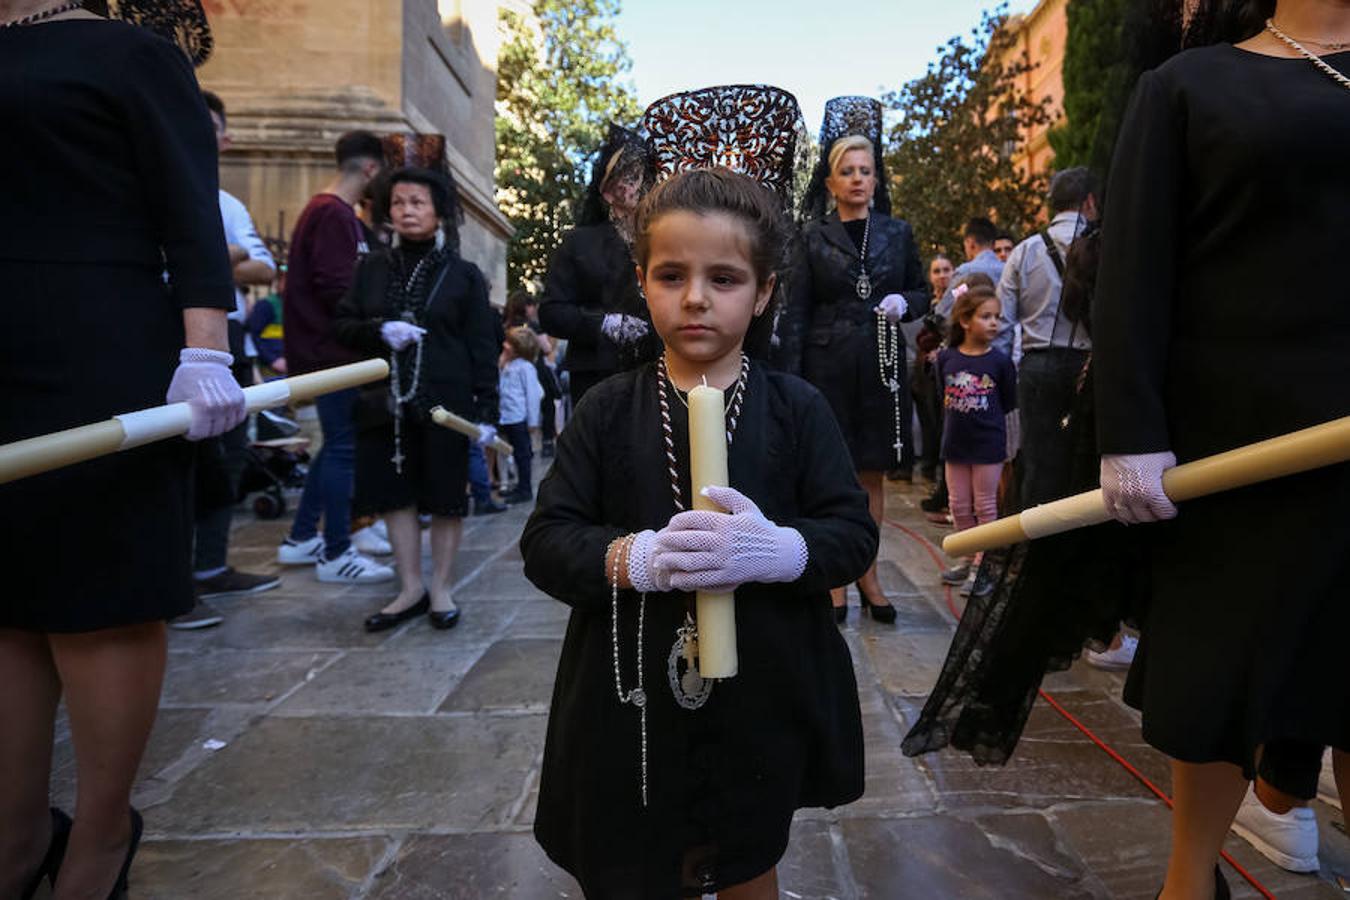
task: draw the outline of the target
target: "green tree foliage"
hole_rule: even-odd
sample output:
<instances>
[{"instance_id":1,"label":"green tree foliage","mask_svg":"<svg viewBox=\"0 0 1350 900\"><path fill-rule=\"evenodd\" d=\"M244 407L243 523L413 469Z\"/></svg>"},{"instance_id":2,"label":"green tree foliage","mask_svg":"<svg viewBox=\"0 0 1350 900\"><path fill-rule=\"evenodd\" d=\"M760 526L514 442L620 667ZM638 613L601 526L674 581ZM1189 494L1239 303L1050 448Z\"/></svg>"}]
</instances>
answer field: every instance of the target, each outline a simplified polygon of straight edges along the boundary
<instances>
[{"instance_id":1,"label":"green tree foliage","mask_svg":"<svg viewBox=\"0 0 1350 900\"><path fill-rule=\"evenodd\" d=\"M496 128L497 163L496 170L497 202L517 230L508 247L508 290L541 278L549 256L569 226L587 184L589 156L603 139L609 120L631 125L641 113L632 87L618 78L632 66L613 24L619 9L618 0L533 0L533 21L509 10L502 10L503 44L499 53Z\"/></svg>"},{"instance_id":2,"label":"green tree foliage","mask_svg":"<svg viewBox=\"0 0 1350 900\"><path fill-rule=\"evenodd\" d=\"M1063 65L1065 123L1050 132L1049 139L1056 155L1056 167L1089 166L1101 174L1106 171L1128 95L1137 76L1127 44L1127 21L1138 0L1073 0L1066 8L1068 30Z\"/></svg>"},{"instance_id":3,"label":"green tree foliage","mask_svg":"<svg viewBox=\"0 0 1350 900\"><path fill-rule=\"evenodd\" d=\"M939 49L939 58L929 66L925 75L884 96L882 101L901 116L890 132L891 151L886 159L895 210L912 225L922 253L945 252L961 259L961 235L966 219L981 214L1019 235L1032 229L1043 206L1045 176L1026 174L1014 160L1026 141L1027 129L1049 124L1049 98L1032 99L1018 88L1032 66L1028 59L1014 55L1015 37L1001 27L1006 22L1006 5L984 14L980 25L966 38L955 36Z\"/></svg>"}]
</instances>

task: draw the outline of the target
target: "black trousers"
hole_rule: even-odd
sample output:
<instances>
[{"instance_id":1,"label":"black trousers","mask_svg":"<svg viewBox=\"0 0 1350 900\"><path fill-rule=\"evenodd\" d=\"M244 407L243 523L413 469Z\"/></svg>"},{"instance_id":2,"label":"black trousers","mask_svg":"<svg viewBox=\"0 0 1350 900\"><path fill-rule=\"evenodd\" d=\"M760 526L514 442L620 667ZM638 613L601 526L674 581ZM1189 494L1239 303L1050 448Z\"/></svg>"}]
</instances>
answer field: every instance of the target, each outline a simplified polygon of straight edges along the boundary
<instances>
[{"instance_id":1,"label":"black trousers","mask_svg":"<svg viewBox=\"0 0 1350 900\"><path fill-rule=\"evenodd\" d=\"M193 566L195 572L213 571L226 566L233 510L238 498L240 479L247 462L248 438L248 418L239 425L216 438L200 442L197 457L197 478L195 544ZM228 320L230 345L235 361L232 371L242 388L252 385L252 360L244 355L243 327L237 321Z\"/></svg>"},{"instance_id":2,"label":"black trousers","mask_svg":"<svg viewBox=\"0 0 1350 900\"><path fill-rule=\"evenodd\" d=\"M503 436L512 446L519 477L517 492L526 496L532 496L532 443L528 426L525 422L501 425L500 430Z\"/></svg>"},{"instance_id":3,"label":"black trousers","mask_svg":"<svg viewBox=\"0 0 1350 900\"><path fill-rule=\"evenodd\" d=\"M1078 379L1088 356L1088 351L1055 348L1028 351L1023 358L1018 375L1018 401L1021 430L1021 509L1064 497L1069 493L1072 440L1064 421L1072 407Z\"/></svg>"}]
</instances>

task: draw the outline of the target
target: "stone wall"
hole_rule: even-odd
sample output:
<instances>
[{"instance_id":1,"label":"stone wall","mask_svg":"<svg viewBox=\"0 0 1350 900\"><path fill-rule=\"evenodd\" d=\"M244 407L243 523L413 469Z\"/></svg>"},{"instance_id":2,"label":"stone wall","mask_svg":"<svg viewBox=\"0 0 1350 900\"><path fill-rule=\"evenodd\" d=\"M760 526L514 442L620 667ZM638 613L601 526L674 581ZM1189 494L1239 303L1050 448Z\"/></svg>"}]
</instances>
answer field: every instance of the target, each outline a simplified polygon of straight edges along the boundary
<instances>
[{"instance_id":1,"label":"stone wall","mask_svg":"<svg viewBox=\"0 0 1350 900\"><path fill-rule=\"evenodd\" d=\"M333 143L345 131L362 128L378 133L413 130L446 134L451 165L460 186L467 218L461 230L464 255L482 268L493 287L493 301L505 302L505 246L512 229L493 201L495 68L497 51L496 0L428 0L205 0L217 47L210 61L197 72L202 85L218 93L226 103L233 146L221 163L222 187L239 197L249 208L263 235L286 237L307 200L333 177Z\"/></svg>"}]
</instances>

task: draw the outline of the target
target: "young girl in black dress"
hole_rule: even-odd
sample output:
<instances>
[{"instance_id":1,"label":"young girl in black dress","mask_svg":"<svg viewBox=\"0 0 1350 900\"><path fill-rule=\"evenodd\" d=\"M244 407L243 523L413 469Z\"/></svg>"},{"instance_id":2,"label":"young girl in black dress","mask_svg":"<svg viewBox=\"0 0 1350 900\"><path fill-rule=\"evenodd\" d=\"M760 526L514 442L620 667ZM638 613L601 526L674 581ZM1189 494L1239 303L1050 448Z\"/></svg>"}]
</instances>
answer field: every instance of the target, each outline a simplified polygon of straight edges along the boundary
<instances>
[{"instance_id":1,"label":"young girl in black dress","mask_svg":"<svg viewBox=\"0 0 1350 900\"><path fill-rule=\"evenodd\" d=\"M878 534L836 422L822 396L805 382L749 362L742 349L749 332L765 326L786 231L776 198L752 180L723 168L678 174L654 189L638 208L635 256L654 326L666 345L658 362L610 378L590 391L558 442L558 453L521 540L526 574L537 586L573 607L552 700L535 833L549 856L577 877L588 897L675 897L719 891L722 898L777 897L776 871L796 808L845 804L863 793L863 756L859 706L849 652L832 621L829 589L860 577L876 553ZM730 481L733 486L706 492L727 513L690 511L687 390L705 381L726 391ZM730 679L704 681L688 666L694 589L735 590L739 673Z\"/></svg>"}]
</instances>

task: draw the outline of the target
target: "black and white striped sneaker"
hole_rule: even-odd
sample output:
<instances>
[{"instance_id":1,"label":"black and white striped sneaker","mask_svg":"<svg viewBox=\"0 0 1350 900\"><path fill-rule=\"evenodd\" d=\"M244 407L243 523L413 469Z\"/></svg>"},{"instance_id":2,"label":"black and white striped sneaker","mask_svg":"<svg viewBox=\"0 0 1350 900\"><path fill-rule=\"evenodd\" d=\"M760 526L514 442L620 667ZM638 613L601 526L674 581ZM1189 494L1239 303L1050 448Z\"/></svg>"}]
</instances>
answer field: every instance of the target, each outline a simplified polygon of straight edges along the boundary
<instances>
[{"instance_id":1,"label":"black and white striped sneaker","mask_svg":"<svg viewBox=\"0 0 1350 900\"><path fill-rule=\"evenodd\" d=\"M388 581L395 577L395 572L391 567L380 564L362 555L353 547L349 547L344 553L332 560L320 558L316 565L316 573L318 581L328 583L365 584Z\"/></svg>"}]
</instances>

